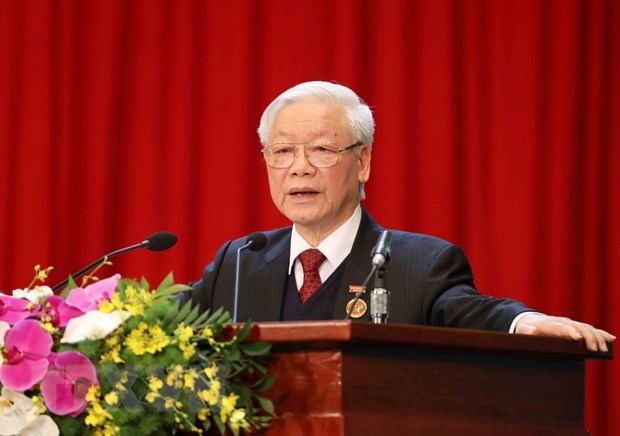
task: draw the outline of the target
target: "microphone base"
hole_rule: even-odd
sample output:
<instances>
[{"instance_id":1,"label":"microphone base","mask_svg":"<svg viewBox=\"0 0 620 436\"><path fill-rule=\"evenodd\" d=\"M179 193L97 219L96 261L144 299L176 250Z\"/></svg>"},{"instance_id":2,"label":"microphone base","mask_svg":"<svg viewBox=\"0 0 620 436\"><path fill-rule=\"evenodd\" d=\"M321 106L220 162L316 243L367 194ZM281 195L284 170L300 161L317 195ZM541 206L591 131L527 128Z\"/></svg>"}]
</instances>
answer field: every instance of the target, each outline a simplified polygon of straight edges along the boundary
<instances>
[{"instance_id":1,"label":"microphone base","mask_svg":"<svg viewBox=\"0 0 620 436\"><path fill-rule=\"evenodd\" d=\"M376 315L372 315L372 323L377 324L385 324L387 323L388 315L386 314L374 314Z\"/></svg>"},{"instance_id":2,"label":"microphone base","mask_svg":"<svg viewBox=\"0 0 620 436\"><path fill-rule=\"evenodd\" d=\"M371 319L373 323L380 324L386 324L389 316L390 306L390 294L388 290L384 288L376 288L371 291L370 296L370 301Z\"/></svg>"}]
</instances>

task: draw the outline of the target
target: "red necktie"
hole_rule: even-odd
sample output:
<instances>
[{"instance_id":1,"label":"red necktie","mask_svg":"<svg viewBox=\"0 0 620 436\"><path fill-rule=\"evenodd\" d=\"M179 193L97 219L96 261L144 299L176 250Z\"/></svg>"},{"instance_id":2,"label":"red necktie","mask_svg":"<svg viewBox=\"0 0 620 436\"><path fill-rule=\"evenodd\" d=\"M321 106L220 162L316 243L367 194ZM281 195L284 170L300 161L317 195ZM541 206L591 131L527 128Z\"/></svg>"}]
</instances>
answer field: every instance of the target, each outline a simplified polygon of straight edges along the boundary
<instances>
[{"instance_id":1,"label":"red necktie","mask_svg":"<svg viewBox=\"0 0 620 436\"><path fill-rule=\"evenodd\" d=\"M318 271L319 267L326 258L318 249L308 249L301 253L299 257L304 273L303 283L299 291L300 299L304 304L322 284L322 282Z\"/></svg>"}]
</instances>

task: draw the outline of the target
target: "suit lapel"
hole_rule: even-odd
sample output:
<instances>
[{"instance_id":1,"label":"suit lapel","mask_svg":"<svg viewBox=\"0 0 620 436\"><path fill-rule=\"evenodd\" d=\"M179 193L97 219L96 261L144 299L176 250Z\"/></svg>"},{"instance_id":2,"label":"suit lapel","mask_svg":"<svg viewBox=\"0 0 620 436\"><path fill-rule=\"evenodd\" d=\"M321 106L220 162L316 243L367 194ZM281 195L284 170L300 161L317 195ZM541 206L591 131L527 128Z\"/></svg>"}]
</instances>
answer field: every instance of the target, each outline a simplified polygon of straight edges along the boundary
<instances>
[{"instance_id":1,"label":"suit lapel","mask_svg":"<svg viewBox=\"0 0 620 436\"><path fill-rule=\"evenodd\" d=\"M360 224L351 252L347 258L332 317L332 319L344 319L346 315L346 306L349 301L354 298L354 294L349 293L349 285L362 285L371 268L371 260L370 255L379 235L381 228L366 211L362 207L362 216ZM369 289L361 297L369 307L370 302L369 297ZM369 319L369 311L359 319L365 320Z\"/></svg>"}]
</instances>

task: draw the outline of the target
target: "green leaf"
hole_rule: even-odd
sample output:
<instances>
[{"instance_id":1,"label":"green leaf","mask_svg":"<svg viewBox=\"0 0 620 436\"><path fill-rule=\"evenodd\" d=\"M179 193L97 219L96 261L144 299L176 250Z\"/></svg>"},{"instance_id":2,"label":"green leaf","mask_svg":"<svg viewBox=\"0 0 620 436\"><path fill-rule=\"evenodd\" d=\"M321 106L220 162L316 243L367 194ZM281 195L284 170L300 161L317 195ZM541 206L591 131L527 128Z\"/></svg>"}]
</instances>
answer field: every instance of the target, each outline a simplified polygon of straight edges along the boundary
<instances>
[{"instance_id":1,"label":"green leaf","mask_svg":"<svg viewBox=\"0 0 620 436\"><path fill-rule=\"evenodd\" d=\"M247 344L242 344L239 346L243 353L249 356L255 356L253 357L260 356L266 354L270 351L272 345L268 343L264 342L254 342Z\"/></svg>"},{"instance_id":2,"label":"green leaf","mask_svg":"<svg viewBox=\"0 0 620 436\"><path fill-rule=\"evenodd\" d=\"M145 277L142 277L140 284L140 288L147 290L151 289L150 288L150 285L146 279Z\"/></svg>"},{"instance_id":3,"label":"green leaf","mask_svg":"<svg viewBox=\"0 0 620 436\"><path fill-rule=\"evenodd\" d=\"M68 283L67 285L60 294L61 298L66 299L70 292L74 289L78 287L78 286L71 275L69 275L68 278Z\"/></svg>"},{"instance_id":4,"label":"green leaf","mask_svg":"<svg viewBox=\"0 0 620 436\"><path fill-rule=\"evenodd\" d=\"M170 323L170 325L174 325L173 326L178 324L184 319L188 316L192 308L192 304L185 304L178 312L173 318Z\"/></svg>"},{"instance_id":5,"label":"green leaf","mask_svg":"<svg viewBox=\"0 0 620 436\"><path fill-rule=\"evenodd\" d=\"M251 388L257 392L263 392L270 389L273 385L276 379L275 375L273 374L269 374L265 376Z\"/></svg>"},{"instance_id":6,"label":"green leaf","mask_svg":"<svg viewBox=\"0 0 620 436\"><path fill-rule=\"evenodd\" d=\"M166 326L167 325L171 325L171 322L174 317L179 313L179 306L180 302L176 300L170 300L170 304L168 305L167 309L162 316L162 325Z\"/></svg>"},{"instance_id":7,"label":"green leaf","mask_svg":"<svg viewBox=\"0 0 620 436\"><path fill-rule=\"evenodd\" d=\"M243 327L239 332L237 335L237 340L240 342L244 342L247 337L251 329L252 324L250 320L248 320Z\"/></svg>"},{"instance_id":8,"label":"green leaf","mask_svg":"<svg viewBox=\"0 0 620 436\"><path fill-rule=\"evenodd\" d=\"M219 416L216 412L212 416L213 420L218 428L218 429L222 435L225 433L226 429Z\"/></svg>"},{"instance_id":9,"label":"green leaf","mask_svg":"<svg viewBox=\"0 0 620 436\"><path fill-rule=\"evenodd\" d=\"M252 366L258 371L263 374L266 374L267 370L267 368L263 365L255 361L253 363L252 361Z\"/></svg>"},{"instance_id":10,"label":"green leaf","mask_svg":"<svg viewBox=\"0 0 620 436\"><path fill-rule=\"evenodd\" d=\"M163 290L168 288L174 284L173 274L171 271L162 281L158 286L155 292L156 296L157 295Z\"/></svg>"},{"instance_id":11,"label":"green leaf","mask_svg":"<svg viewBox=\"0 0 620 436\"><path fill-rule=\"evenodd\" d=\"M204 312L190 325L195 328L202 326L209 317L210 315L209 310L208 310Z\"/></svg>"},{"instance_id":12,"label":"green leaf","mask_svg":"<svg viewBox=\"0 0 620 436\"><path fill-rule=\"evenodd\" d=\"M255 395L255 398L258 402L261 408L266 412L270 414L274 414L274 409L273 402L269 399L261 396Z\"/></svg>"},{"instance_id":13,"label":"green leaf","mask_svg":"<svg viewBox=\"0 0 620 436\"><path fill-rule=\"evenodd\" d=\"M160 298L167 297L180 292L189 290L193 289L191 287L183 284L176 284L166 288L165 288L155 293L155 297L153 298Z\"/></svg>"}]
</instances>

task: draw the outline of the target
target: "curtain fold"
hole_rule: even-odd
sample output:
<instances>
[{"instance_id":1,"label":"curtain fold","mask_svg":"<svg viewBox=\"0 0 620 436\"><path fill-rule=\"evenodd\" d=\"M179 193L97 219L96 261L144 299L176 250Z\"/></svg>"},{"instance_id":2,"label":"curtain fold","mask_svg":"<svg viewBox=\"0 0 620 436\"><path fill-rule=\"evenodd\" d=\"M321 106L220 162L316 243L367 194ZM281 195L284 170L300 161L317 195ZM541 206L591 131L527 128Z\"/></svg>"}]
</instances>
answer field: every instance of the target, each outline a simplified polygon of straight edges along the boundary
<instances>
[{"instance_id":1,"label":"curtain fold","mask_svg":"<svg viewBox=\"0 0 620 436\"><path fill-rule=\"evenodd\" d=\"M377 131L365 207L385 227L432 234L460 244L469 255L481 292L516 298L546 313L567 315L620 334L620 234L615 227L620 220L620 25L620 3L612 0L498 0L390 0L244 1L0 0L0 289L6 291L29 284L34 264L55 265L52 281L58 281L104 253L140 241L157 229L177 232L180 243L166 253L137 252L114 260L112 271L159 281L171 270L181 283L196 279L222 243L253 231L289 225L271 203L256 130L263 108L284 89L305 80L333 80L355 89L370 105L376 115ZM619 413L620 372L614 362L591 362L587 371L587 424L594 434L613 434L613 417Z\"/></svg>"}]
</instances>

